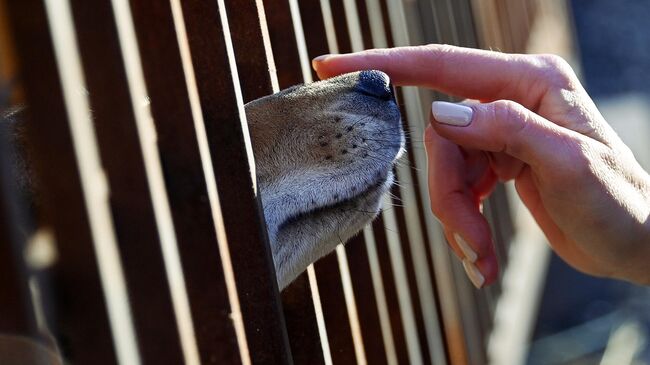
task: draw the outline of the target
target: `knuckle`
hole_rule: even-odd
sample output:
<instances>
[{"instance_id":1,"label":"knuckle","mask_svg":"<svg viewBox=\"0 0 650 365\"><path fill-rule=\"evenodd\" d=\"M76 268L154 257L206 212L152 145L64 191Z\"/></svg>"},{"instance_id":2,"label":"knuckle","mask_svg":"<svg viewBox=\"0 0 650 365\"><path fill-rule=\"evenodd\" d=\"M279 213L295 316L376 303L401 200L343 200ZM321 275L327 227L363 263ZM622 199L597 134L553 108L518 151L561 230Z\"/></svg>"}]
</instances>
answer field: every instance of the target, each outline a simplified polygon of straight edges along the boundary
<instances>
[{"instance_id":1,"label":"knuckle","mask_svg":"<svg viewBox=\"0 0 650 365\"><path fill-rule=\"evenodd\" d=\"M563 58L557 55L551 54L533 55L540 71L540 75L546 79L552 86L568 89L572 89L577 79L575 73L569 63Z\"/></svg>"},{"instance_id":2,"label":"knuckle","mask_svg":"<svg viewBox=\"0 0 650 365\"><path fill-rule=\"evenodd\" d=\"M520 141L520 137L524 132L528 125L528 116L527 109L520 104L509 100L500 100L492 103L493 109L493 116L496 128L495 132L497 139L501 145L498 148L500 152L505 152L511 154L518 155L523 147Z\"/></svg>"},{"instance_id":3,"label":"knuckle","mask_svg":"<svg viewBox=\"0 0 650 365\"><path fill-rule=\"evenodd\" d=\"M525 110L523 106L511 100L499 100L492 103L493 111L493 116L496 122L503 127L509 132L516 131L523 127L522 121L524 121Z\"/></svg>"},{"instance_id":4,"label":"knuckle","mask_svg":"<svg viewBox=\"0 0 650 365\"><path fill-rule=\"evenodd\" d=\"M565 67L570 67L564 58L555 54L540 54L535 56L544 66L556 69L561 70Z\"/></svg>"}]
</instances>

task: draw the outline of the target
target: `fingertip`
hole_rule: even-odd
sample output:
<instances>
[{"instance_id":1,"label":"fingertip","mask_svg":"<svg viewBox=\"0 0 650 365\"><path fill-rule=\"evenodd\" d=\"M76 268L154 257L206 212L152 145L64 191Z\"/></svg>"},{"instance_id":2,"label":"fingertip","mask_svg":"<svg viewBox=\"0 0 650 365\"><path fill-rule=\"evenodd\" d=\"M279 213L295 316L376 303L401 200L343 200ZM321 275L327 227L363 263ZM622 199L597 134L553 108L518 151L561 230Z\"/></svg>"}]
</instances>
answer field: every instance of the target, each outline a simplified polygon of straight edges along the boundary
<instances>
[{"instance_id":1,"label":"fingertip","mask_svg":"<svg viewBox=\"0 0 650 365\"><path fill-rule=\"evenodd\" d=\"M323 79L327 78L323 71L323 65L326 59L330 58L332 56L329 54L325 54L314 58L311 62L312 67L320 79Z\"/></svg>"},{"instance_id":2,"label":"fingertip","mask_svg":"<svg viewBox=\"0 0 650 365\"><path fill-rule=\"evenodd\" d=\"M490 285L497 281L499 274L499 268L496 256L492 253L489 255L481 258L474 264L483 276L485 280L484 282L484 286Z\"/></svg>"},{"instance_id":3,"label":"fingertip","mask_svg":"<svg viewBox=\"0 0 650 365\"><path fill-rule=\"evenodd\" d=\"M312 65L322 62L326 59L332 55L330 54L325 54L315 57L312 61Z\"/></svg>"},{"instance_id":4,"label":"fingertip","mask_svg":"<svg viewBox=\"0 0 650 365\"><path fill-rule=\"evenodd\" d=\"M452 231L448 229L443 225L443 229L446 239L447 244L449 247L459 260L461 260L465 259L464 253L460 248L458 244L455 239L456 234Z\"/></svg>"}]
</instances>

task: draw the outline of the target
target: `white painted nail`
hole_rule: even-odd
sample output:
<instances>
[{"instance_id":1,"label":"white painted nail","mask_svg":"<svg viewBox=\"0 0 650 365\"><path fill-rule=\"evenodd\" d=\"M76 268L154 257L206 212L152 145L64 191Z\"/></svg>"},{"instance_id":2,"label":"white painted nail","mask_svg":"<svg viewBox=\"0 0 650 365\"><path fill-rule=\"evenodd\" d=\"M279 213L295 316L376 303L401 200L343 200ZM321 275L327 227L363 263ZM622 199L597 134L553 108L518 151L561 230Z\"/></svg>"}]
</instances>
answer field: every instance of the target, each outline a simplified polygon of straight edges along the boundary
<instances>
[{"instance_id":1,"label":"white painted nail","mask_svg":"<svg viewBox=\"0 0 650 365\"><path fill-rule=\"evenodd\" d=\"M466 259L473 263L478 259L478 255L476 253L471 247L458 233L454 233L454 238L458 246Z\"/></svg>"},{"instance_id":2,"label":"white painted nail","mask_svg":"<svg viewBox=\"0 0 650 365\"><path fill-rule=\"evenodd\" d=\"M470 124L472 120L473 110L472 108L459 104L439 101L434 101L431 107L433 116L437 122L444 124L456 126L466 126Z\"/></svg>"},{"instance_id":3,"label":"white painted nail","mask_svg":"<svg viewBox=\"0 0 650 365\"><path fill-rule=\"evenodd\" d=\"M462 262L465 271L468 277L475 287L479 289L484 285L485 279L476 266L465 258Z\"/></svg>"}]
</instances>

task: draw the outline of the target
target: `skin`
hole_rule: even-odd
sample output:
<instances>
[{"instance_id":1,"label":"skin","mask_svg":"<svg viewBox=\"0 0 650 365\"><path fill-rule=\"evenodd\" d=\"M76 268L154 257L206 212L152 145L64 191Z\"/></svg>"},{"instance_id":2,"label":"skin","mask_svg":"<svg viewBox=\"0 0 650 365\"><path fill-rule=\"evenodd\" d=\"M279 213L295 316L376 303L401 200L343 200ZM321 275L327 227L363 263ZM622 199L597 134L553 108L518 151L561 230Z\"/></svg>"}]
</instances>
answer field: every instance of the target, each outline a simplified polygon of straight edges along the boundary
<instances>
[{"instance_id":1,"label":"skin","mask_svg":"<svg viewBox=\"0 0 650 365\"><path fill-rule=\"evenodd\" d=\"M347 55L325 55L314 60L313 65L319 76L325 78L354 70L377 69L386 72L395 84L425 87L475 101L462 103L474 110L470 124L463 127L441 124L431 114L431 124L424 133L429 165L429 186L432 210L442 223L450 246L459 257L464 257L453 238L454 232L463 237L478 255L476 266L489 284L497 278L498 269L489 225L479 209L481 200L489 195L498 181L514 180L518 194L541 228L555 252L576 269L591 275L621 279L644 285L650 284L650 176L640 166L629 149L606 122L568 64L558 56L508 54L442 45L371 50Z\"/></svg>"}]
</instances>

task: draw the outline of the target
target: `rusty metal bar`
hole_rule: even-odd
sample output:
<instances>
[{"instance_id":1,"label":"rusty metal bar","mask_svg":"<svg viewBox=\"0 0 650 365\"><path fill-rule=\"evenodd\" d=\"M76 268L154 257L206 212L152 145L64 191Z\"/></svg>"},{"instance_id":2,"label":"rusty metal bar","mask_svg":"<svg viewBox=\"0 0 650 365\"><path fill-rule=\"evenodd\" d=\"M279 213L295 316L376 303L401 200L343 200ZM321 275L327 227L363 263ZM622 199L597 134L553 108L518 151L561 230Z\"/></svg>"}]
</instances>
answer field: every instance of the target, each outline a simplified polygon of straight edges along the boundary
<instances>
[{"instance_id":1,"label":"rusty metal bar","mask_svg":"<svg viewBox=\"0 0 650 365\"><path fill-rule=\"evenodd\" d=\"M303 26L308 55L312 59L318 56L330 53L321 5L321 0L302 0L300 3L300 14ZM316 81L318 77L315 71L312 68L312 79Z\"/></svg>"},{"instance_id":2,"label":"rusty metal bar","mask_svg":"<svg viewBox=\"0 0 650 365\"><path fill-rule=\"evenodd\" d=\"M344 296L344 290L342 282L337 253L335 252L319 260L314 265L317 276L319 278L318 285L328 337L331 357L334 364L353 364L358 362L355 353L354 342L349 321L349 315Z\"/></svg>"},{"instance_id":3,"label":"rusty metal bar","mask_svg":"<svg viewBox=\"0 0 650 365\"><path fill-rule=\"evenodd\" d=\"M367 351L373 349L384 349L384 343L375 293L369 289L373 288L372 275L364 237L360 234L351 239L345 246L345 250L349 264L350 277L356 305L358 309L357 314L365 352L366 361L371 364L378 364L387 363L385 351ZM330 53L324 19L322 4L321 0L307 0L300 3L301 16L305 32L308 54L310 58L325 54ZM353 360L353 340L349 332L348 324L339 320L337 325L334 319L347 318L348 312L343 310L329 321L327 325L333 359L342 354L346 354ZM348 327L341 330L329 330L334 326L344 326ZM335 266L334 258L325 258L332 261L328 266ZM345 335L343 339L336 338L341 332ZM330 308L332 304L324 303L324 308ZM325 265L316 264L317 270ZM341 288L337 288L336 292L340 293ZM345 357L338 362L344 363ZM321 273L318 277L326 277ZM313 78L317 75L313 71Z\"/></svg>"},{"instance_id":4,"label":"rusty metal bar","mask_svg":"<svg viewBox=\"0 0 650 365\"><path fill-rule=\"evenodd\" d=\"M348 317L348 312L340 279L341 276L335 252L327 257L314 264L317 288L312 288L306 274L302 274L295 283L288 287L283 294L283 298L294 358L296 364L307 364L325 362L326 357L335 364L355 363L356 361ZM293 17L300 15L302 22L305 46L308 50L323 46L324 28L313 28L319 24L318 13L321 7L313 2L300 4L298 13L294 14L289 0L264 0L269 32L280 87L284 88L310 80L312 73L304 74L300 51ZM312 292L317 289L327 338L321 338L322 334L316 326L318 313L314 311ZM316 345L326 340L330 352L323 355L324 348ZM306 316L314 320L310 323L297 320ZM304 15L315 23L307 23L302 17Z\"/></svg>"},{"instance_id":5,"label":"rusty metal bar","mask_svg":"<svg viewBox=\"0 0 650 365\"><path fill-rule=\"evenodd\" d=\"M382 331L378 309L376 294L373 289L373 281L366 244L367 243L361 235L351 239L346 245L346 251L350 264L350 270L356 303L359 309L358 313L361 330L363 338L363 344L366 351L366 358L369 364L386 364L388 363Z\"/></svg>"},{"instance_id":6,"label":"rusty metal bar","mask_svg":"<svg viewBox=\"0 0 650 365\"><path fill-rule=\"evenodd\" d=\"M98 145L108 180L112 212L129 291L135 325L142 358L146 362L160 363L166 361L183 362L183 355L173 307L150 189L146 174L147 170L135 118L129 86L111 2L107 0L72 0L71 3L80 51L97 137Z\"/></svg>"},{"instance_id":7,"label":"rusty metal bar","mask_svg":"<svg viewBox=\"0 0 650 365\"><path fill-rule=\"evenodd\" d=\"M405 364L409 363L409 359L403 321L401 315L395 281L390 256L383 217L379 216L373 223L373 229L379 261L386 300L390 318L390 323L395 350L396 358L400 364Z\"/></svg>"},{"instance_id":8,"label":"rusty metal bar","mask_svg":"<svg viewBox=\"0 0 650 365\"><path fill-rule=\"evenodd\" d=\"M95 207L86 207L79 167L76 158L63 92L63 83L55 58L55 49L50 32L45 5L39 0L28 0L8 3L29 110L26 122L27 137L33 147L35 168L38 180L48 182L39 188L44 223L54 228L57 243L58 261L53 270L53 283L57 292L54 305L54 315L49 318L50 327L55 331L54 335L67 345L73 355L69 360L80 363L116 364L118 354L107 311L107 303L100 276L100 270L95 253L89 213ZM122 280L118 277L112 280Z\"/></svg>"},{"instance_id":9,"label":"rusty metal bar","mask_svg":"<svg viewBox=\"0 0 650 365\"><path fill-rule=\"evenodd\" d=\"M291 346L294 364L307 364L321 365L326 364L318 328L315 328L317 323L317 319L312 300L312 289L306 273L303 273L287 287L281 293L287 329Z\"/></svg>"},{"instance_id":10,"label":"rusty metal bar","mask_svg":"<svg viewBox=\"0 0 650 365\"><path fill-rule=\"evenodd\" d=\"M165 174L181 257L197 335L197 343L203 361L248 362L247 356L255 363L282 364L291 363L277 292L275 276L258 199L255 195L248 157L245 124L239 112L241 104L237 82L233 79L234 63L225 38L227 27L223 2L186 1L168 3L143 0L133 0L131 3L153 115L155 121L162 164ZM228 294L232 308L216 312L212 303L225 303ZM211 287L225 275L227 287L216 293ZM229 316L230 310L236 311L241 308L242 325L238 331L238 318ZM236 338L219 331L235 326ZM193 56L183 64L182 52ZM218 338L226 347L214 346ZM225 273L221 273L219 262L224 263ZM232 268L225 264L232 259ZM251 229L240 229L244 226L255 227Z\"/></svg>"}]
</instances>

